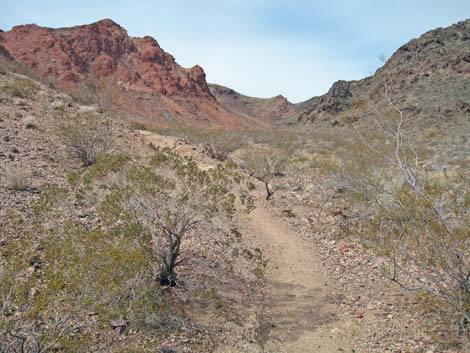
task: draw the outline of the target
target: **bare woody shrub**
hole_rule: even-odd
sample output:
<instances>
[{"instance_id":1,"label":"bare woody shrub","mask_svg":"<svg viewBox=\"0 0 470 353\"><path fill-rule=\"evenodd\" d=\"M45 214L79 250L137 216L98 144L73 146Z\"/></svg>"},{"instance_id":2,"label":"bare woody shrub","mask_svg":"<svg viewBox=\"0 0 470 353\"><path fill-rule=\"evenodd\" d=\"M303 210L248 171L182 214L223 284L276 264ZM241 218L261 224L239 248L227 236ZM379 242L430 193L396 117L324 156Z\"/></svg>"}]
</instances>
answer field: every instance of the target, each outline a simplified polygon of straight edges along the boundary
<instances>
[{"instance_id":1,"label":"bare woody shrub","mask_svg":"<svg viewBox=\"0 0 470 353\"><path fill-rule=\"evenodd\" d=\"M23 191L27 189L29 185L28 181L29 175L26 171L17 167L11 167L7 168L5 176L6 176L7 185L8 189L18 191Z\"/></svg>"},{"instance_id":2,"label":"bare woody shrub","mask_svg":"<svg viewBox=\"0 0 470 353\"><path fill-rule=\"evenodd\" d=\"M108 77L102 80L91 79L87 84L89 99L95 104L96 104L100 113L107 113L112 107L113 102L112 97L112 93L113 83L112 79Z\"/></svg>"},{"instance_id":3,"label":"bare woody shrub","mask_svg":"<svg viewBox=\"0 0 470 353\"><path fill-rule=\"evenodd\" d=\"M243 146L243 138L240 134L235 132L221 131L214 131L207 134L203 141L203 146L205 153L214 159L221 161L226 161L231 153L239 149Z\"/></svg>"},{"instance_id":4,"label":"bare woody shrub","mask_svg":"<svg viewBox=\"0 0 470 353\"><path fill-rule=\"evenodd\" d=\"M67 121L62 127L62 134L65 150L71 158L80 162L85 167L89 166L95 163L98 157L109 151L112 145L113 133L112 126L109 120L103 118L102 116L90 114L78 114Z\"/></svg>"},{"instance_id":5,"label":"bare woody shrub","mask_svg":"<svg viewBox=\"0 0 470 353\"><path fill-rule=\"evenodd\" d=\"M241 167L245 169L253 176L263 183L266 193L266 199L269 200L275 192L274 186L272 184L273 179L280 174L284 166L285 158L274 150L266 148L266 149L247 150L240 156L238 161Z\"/></svg>"},{"instance_id":6,"label":"bare woody shrub","mask_svg":"<svg viewBox=\"0 0 470 353\"><path fill-rule=\"evenodd\" d=\"M391 100L387 100L387 110L380 115L380 119L373 119L376 133L372 135L365 130L355 127L360 141L358 147L347 160L340 162L332 178L338 188L348 191L354 198L357 209L361 210L363 229L367 229L364 241L389 260L385 273L396 283L404 289L423 293L437 300L442 314L441 321L450 323L461 340L470 333L470 180L458 171L434 173L425 168L426 162L420 158L417 147L408 131L412 122Z\"/></svg>"}]
</instances>

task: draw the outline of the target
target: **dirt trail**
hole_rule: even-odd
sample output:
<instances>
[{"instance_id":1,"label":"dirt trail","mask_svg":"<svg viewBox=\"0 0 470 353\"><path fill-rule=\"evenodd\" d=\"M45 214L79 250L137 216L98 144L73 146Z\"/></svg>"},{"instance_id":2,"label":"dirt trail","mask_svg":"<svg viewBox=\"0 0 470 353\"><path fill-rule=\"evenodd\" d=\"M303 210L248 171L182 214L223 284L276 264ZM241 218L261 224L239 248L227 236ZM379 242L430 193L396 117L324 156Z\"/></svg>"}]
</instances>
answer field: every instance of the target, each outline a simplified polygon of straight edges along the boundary
<instances>
[{"instance_id":1,"label":"dirt trail","mask_svg":"<svg viewBox=\"0 0 470 353\"><path fill-rule=\"evenodd\" d=\"M266 270L266 303L263 312L260 316L260 343L266 352L273 353L310 353L349 352L353 351L348 343L348 335L351 331L350 322L336 314L323 277L320 264L315 257L315 253L310 244L303 240L286 224L274 216L274 212L268 204L260 205L251 213L248 228L254 238L254 243L262 249L268 262Z\"/></svg>"},{"instance_id":2,"label":"dirt trail","mask_svg":"<svg viewBox=\"0 0 470 353\"><path fill-rule=\"evenodd\" d=\"M267 264L265 276L266 283L265 292L265 304L258 317L259 327L258 343L266 353L307 353L354 352L349 343L349 337L355 328L350 320L342 315L335 307L334 299L328 292L328 280L323 274L321 265L317 259L315 250L311 243L299 237L293 229L276 216L276 210L267 202L263 201L264 196L259 194L257 207L243 222L246 228L244 232L255 246L261 249ZM157 145L173 148L179 153L193 157L202 169L213 168L212 162L184 144L180 144L177 139L146 132L140 132L146 141ZM221 345L218 351L236 353L232 348Z\"/></svg>"}]
</instances>

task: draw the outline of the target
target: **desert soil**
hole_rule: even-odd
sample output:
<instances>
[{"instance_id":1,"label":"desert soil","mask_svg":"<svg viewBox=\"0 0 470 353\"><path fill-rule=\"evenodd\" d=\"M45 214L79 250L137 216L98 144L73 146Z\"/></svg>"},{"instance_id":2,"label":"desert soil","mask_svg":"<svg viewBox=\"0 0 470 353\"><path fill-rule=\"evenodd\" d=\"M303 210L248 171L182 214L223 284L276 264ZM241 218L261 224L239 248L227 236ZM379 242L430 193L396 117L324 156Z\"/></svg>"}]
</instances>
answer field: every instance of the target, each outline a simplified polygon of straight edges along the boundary
<instances>
[{"instance_id":1,"label":"desert soil","mask_svg":"<svg viewBox=\"0 0 470 353\"><path fill-rule=\"evenodd\" d=\"M344 317L341 317L330 308L328 291L322 270L311 244L299 237L297 233L287 224L280 219L276 217L270 205L264 202L260 202L257 208L250 214L247 226L253 238L253 242L262 250L267 260L266 274L265 305L260 316L260 343L267 352L292 353L352 351L348 339L348 332L351 332L351 321Z\"/></svg>"}]
</instances>

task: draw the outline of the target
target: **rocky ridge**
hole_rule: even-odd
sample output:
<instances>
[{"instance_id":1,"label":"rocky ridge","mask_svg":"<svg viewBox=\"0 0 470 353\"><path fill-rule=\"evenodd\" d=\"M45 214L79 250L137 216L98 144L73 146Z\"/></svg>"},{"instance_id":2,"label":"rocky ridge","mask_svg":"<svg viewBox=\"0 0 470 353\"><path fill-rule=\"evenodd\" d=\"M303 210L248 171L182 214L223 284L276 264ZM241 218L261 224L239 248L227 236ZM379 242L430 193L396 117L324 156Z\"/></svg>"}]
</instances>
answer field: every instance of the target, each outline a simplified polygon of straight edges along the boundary
<instances>
[{"instance_id":1,"label":"rocky ridge","mask_svg":"<svg viewBox=\"0 0 470 353\"><path fill-rule=\"evenodd\" d=\"M285 119L294 117L300 110L298 106L288 101L285 97L280 95L267 99L251 97L241 94L230 88L214 84L210 84L209 87L212 93L221 104L240 115L254 117L274 123L278 123Z\"/></svg>"},{"instance_id":2,"label":"rocky ridge","mask_svg":"<svg viewBox=\"0 0 470 353\"><path fill-rule=\"evenodd\" d=\"M55 29L42 27L32 24L14 27L11 31L0 33L0 52L4 57L12 59L28 69L34 74L76 95L81 95L91 84L100 87L119 108L137 116L162 122L187 123L197 121L201 124L217 124L239 126L253 123L251 118L241 117L227 109L218 103L208 87L204 70L197 65L189 69L183 68L175 61L174 57L163 50L155 39L148 36L141 38L130 37L126 30L111 20L106 19L88 25Z\"/></svg>"},{"instance_id":3,"label":"rocky ridge","mask_svg":"<svg viewBox=\"0 0 470 353\"><path fill-rule=\"evenodd\" d=\"M357 81L337 81L325 95L313 98L302 105L306 106L298 116L300 122L318 123L323 121L334 125L345 124L349 121L374 114L374 107L389 98L409 115L423 117L428 121L432 120L438 122L445 121L452 117L456 119L469 113L470 81L470 19L453 25L447 28L440 28L430 31L400 47L386 63L373 76Z\"/></svg>"},{"instance_id":4,"label":"rocky ridge","mask_svg":"<svg viewBox=\"0 0 470 353\"><path fill-rule=\"evenodd\" d=\"M439 28L428 32L402 46L373 76L357 81L337 81L326 94L298 104L292 104L285 97L279 96L268 99L249 97L223 86L207 83L204 70L197 65L189 69L183 68L177 63L174 57L163 50L155 39L148 36L141 38L130 37L126 30L111 20L106 19L88 25L56 29L41 27L34 24L18 26L7 32L0 32L0 57L19 63L36 75L64 89L80 95L90 83L106 85L113 102L138 120L157 122L161 124L182 124L219 125L236 128L267 126L295 121L313 123L323 122L334 125L346 125L360 118L374 114L375 108L389 98L411 116L425 117L439 123L450 118L458 119L470 113L470 83L470 20L463 21L447 28Z\"/></svg>"}]
</instances>

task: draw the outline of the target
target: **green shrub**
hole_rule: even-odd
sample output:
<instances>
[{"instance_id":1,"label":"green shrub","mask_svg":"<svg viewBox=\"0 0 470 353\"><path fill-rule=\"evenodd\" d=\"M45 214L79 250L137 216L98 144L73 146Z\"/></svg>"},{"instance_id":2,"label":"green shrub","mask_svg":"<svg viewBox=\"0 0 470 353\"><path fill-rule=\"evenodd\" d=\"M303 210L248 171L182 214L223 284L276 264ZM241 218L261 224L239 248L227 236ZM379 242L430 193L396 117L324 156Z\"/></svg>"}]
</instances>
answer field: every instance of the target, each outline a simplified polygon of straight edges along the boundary
<instances>
[{"instance_id":1,"label":"green shrub","mask_svg":"<svg viewBox=\"0 0 470 353\"><path fill-rule=\"evenodd\" d=\"M34 205L33 208L37 213L41 213L50 210L55 203L62 199L66 197L68 192L67 189L54 185L48 185L41 188L40 198L37 204Z\"/></svg>"},{"instance_id":2,"label":"green shrub","mask_svg":"<svg viewBox=\"0 0 470 353\"><path fill-rule=\"evenodd\" d=\"M125 165L130 159L130 157L123 153L106 153L108 154L103 154L97 157L94 163L87 168L81 171L75 171L69 174L68 177L69 182L74 185L78 185L83 184L86 188L90 188L93 182L97 180L102 179L111 173L115 173L122 169Z\"/></svg>"},{"instance_id":3,"label":"green shrub","mask_svg":"<svg viewBox=\"0 0 470 353\"><path fill-rule=\"evenodd\" d=\"M4 298L0 313L0 340L14 347L17 343L17 337L26 336L43 348L38 352L44 352L57 347L65 347L72 351L86 351L96 344L88 334L87 326L98 324L102 329L108 327L110 320L126 319L131 326L138 328L142 326L147 316L159 313L162 304L153 278L147 270L152 267L150 252L134 238L110 234L98 229L88 230L69 224L40 243L44 251L38 252L31 237L24 236L1 249L1 262L0 271L3 279L0 284L0 295ZM89 319L97 319L96 324Z\"/></svg>"},{"instance_id":4,"label":"green shrub","mask_svg":"<svg viewBox=\"0 0 470 353\"><path fill-rule=\"evenodd\" d=\"M359 142L345 154L346 158L339 163L333 177L336 188L349 195L358 218L354 228L358 231L364 244L389 260L388 266L384 270L391 280L408 290L417 291L433 297L441 310L440 319L463 336L470 335L470 224L470 182L464 171L454 171L438 173L429 168L430 162L422 160L419 156L417 147L405 124L403 113L397 107L394 114L382 116L383 120L376 123L379 129L373 134L358 130Z\"/></svg>"},{"instance_id":5,"label":"green shrub","mask_svg":"<svg viewBox=\"0 0 470 353\"><path fill-rule=\"evenodd\" d=\"M161 283L172 283L177 280L175 270L181 263L179 257L182 244L187 233L195 230L200 223L209 222L216 216L223 216L230 217L234 214L236 197L230 190L231 185L240 181L238 177L233 171L233 165L219 165L214 169L206 171L201 170L193 160L168 151L157 150L151 161L156 170L144 167L130 167L127 173L127 182L123 185L114 185L115 191L107 200L107 208L103 209L108 219L117 216L122 218L130 214L134 217L133 222L143 225L151 235L152 239L154 257L160 266L156 274L157 280ZM126 211L122 213L116 204L121 201Z\"/></svg>"},{"instance_id":6,"label":"green shrub","mask_svg":"<svg viewBox=\"0 0 470 353\"><path fill-rule=\"evenodd\" d=\"M3 88L6 92L15 97L24 98L32 98L36 93L39 89L39 87L36 83L29 79L24 77L16 76L6 84Z\"/></svg>"}]
</instances>

